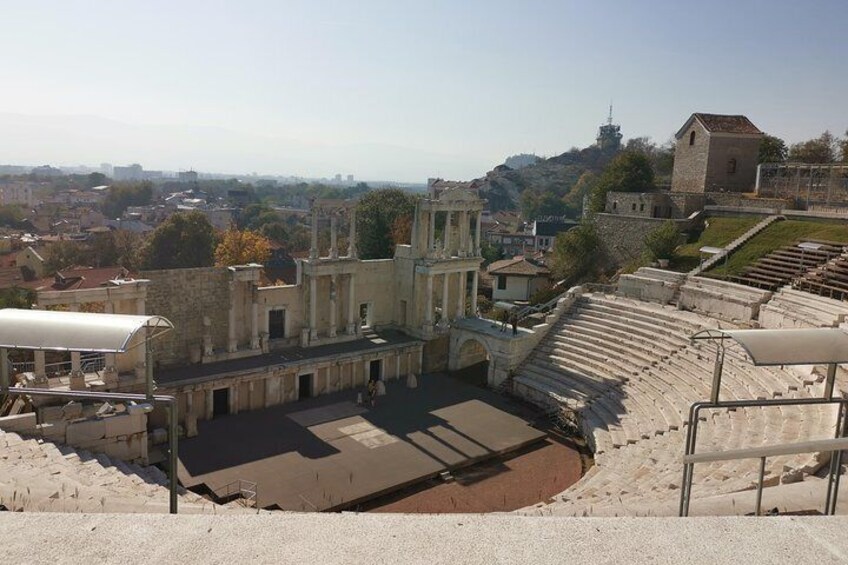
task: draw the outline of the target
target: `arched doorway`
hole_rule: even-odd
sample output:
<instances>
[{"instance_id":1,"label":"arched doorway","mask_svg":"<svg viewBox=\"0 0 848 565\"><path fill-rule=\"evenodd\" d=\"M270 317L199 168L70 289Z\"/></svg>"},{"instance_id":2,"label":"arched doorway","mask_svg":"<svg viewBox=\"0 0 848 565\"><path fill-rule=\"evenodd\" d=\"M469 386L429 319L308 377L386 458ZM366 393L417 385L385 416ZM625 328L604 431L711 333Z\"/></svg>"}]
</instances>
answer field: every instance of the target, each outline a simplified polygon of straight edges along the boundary
<instances>
[{"instance_id":1,"label":"arched doorway","mask_svg":"<svg viewBox=\"0 0 848 565\"><path fill-rule=\"evenodd\" d=\"M483 343L473 338L467 338L459 347L455 361L453 375L468 383L484 387L488 385L488 376L491 357L487 349Z\"/></svg>"}]
</instances>

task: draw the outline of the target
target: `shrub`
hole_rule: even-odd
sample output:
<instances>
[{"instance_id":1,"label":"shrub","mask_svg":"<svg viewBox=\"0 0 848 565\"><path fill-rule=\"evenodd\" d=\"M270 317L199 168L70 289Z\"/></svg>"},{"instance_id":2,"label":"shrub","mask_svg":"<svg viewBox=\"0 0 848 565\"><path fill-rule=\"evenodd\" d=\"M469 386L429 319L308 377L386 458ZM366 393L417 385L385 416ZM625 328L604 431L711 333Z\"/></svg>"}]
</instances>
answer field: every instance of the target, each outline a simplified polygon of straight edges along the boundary
<instances>
[{"instance_id":1,"label":"shrub","mask_svg":"<svg viewBox=\"0 0 848 565\"><path fill-rule=\"evenodd\" d=\"M668 220L655 230L651 232L645 237L644 242L645 251L651 261L661 259L672 259L675 251L680 242L680 232L675 222L671 220Z\"/></svg>"}]
</instances>

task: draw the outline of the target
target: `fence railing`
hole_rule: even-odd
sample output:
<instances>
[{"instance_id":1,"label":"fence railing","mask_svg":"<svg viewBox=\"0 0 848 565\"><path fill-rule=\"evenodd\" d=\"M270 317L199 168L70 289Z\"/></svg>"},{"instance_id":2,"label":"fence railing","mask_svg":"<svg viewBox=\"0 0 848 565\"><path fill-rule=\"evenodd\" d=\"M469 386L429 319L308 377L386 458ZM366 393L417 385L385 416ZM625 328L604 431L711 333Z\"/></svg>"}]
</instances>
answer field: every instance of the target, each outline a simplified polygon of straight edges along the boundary
<instances>
[{"instance_id":1,"label":"fence railing","mask_svg":"<svg viewBox=\"0 0 848 565\"><path fill-rule=\"evenodd\" d=\"M258 507L258 483L242 479L238 479L214 491L215 496L221 504L234 501L238 501L242 506L256 508Z\"/></svg>"}]
</instances>

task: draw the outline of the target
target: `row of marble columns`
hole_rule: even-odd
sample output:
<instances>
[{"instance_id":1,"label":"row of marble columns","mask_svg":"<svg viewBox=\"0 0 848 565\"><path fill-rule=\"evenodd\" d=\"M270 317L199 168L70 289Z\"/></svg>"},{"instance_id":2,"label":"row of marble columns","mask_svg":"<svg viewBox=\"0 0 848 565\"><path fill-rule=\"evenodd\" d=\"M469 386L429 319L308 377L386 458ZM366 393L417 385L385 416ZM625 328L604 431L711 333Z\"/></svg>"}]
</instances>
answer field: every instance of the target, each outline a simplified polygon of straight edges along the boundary
<instances>
[{"instance_id":1,"label":"row of marble columns","mask_svg":"<svg viewBox=\"0 0 848 565\"><path fill-rule=\"evenodd\" d=\"M346 334L353 335L357 334L358 314L356 310L355 277L354 272L346 275L348 279L348 288L347 293L348 303ZM317 278L309 275L309 331L310 341L315 341L318 337L317 309L318 303ZM329 275L330 279L329 306L329 322L328 337L332 338L337 336L337 305L338 295L337 291L338 285L338 275Z\"/></svg>"},{"instance_id":2,"label":"row of marble columns","mask_svg":"<svg viewBox=\"0 0 848 565\"><path fill-rule=\"evenodd\" d=\"M432 328L434 315L433 302L434 279L437 275L442 277L441 318L438 324L442 327L446 327L450 317L450 304L449 306L451 276L456 275L455 313L453 319L460 319L466 317L466 307L467 271L457 271L439 275L429 274L426 279L426 300L424 325ZM471 316L476 316L477 310L477 296L479 271L475 270L470 271L472 275L471 296Z\"/></svg>"},{"instance_id":3,"label":"row of marble columns","mask_svg":"<svg viewBox=\"0 0 848 565\"><path fill-rule=\"evenodd\" d=\"M318 232L319 215L317 209L313 209L311 223L311 236L310 259L319 259ZM346 257L350 259L357 259L355 240L356 242L356 232L355 209L349 208L349 232L348 253ZM339 257L337 244L338 238L338 214L332 214L330 218L330 243L329 258L336 259Z\"/></svg>"},{"instance_id":4,"label":"row of marble columns","mask_svg":"<svg viewBox=\"0 0 848 565\"><path fill-rule=\"evenodd\" d=\"M443 247L444 256L452 256L451 236L453 215L457 213L459 217L458 232L459 241L457 247L459 257L476 256L480 254L482 215L481 211L476 212L473 246L471 248L471 237L468 211L452 212L446 211ZM436 211L431 211L429 214L428 249L431 253L437 251L435 239Z\"/></svg>"}]
</instances>

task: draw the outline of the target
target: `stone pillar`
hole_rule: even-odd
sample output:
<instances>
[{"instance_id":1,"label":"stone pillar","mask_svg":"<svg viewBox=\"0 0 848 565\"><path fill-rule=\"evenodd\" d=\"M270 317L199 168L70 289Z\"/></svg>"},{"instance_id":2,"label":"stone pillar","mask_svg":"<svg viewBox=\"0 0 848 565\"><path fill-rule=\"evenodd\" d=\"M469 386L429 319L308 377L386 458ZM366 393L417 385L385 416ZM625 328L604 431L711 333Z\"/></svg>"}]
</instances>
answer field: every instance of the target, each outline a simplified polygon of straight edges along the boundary
<instances>
[{"instance_id":1,"label":"stone pillar","mask_svg":"<svg viewBox=\"0 0 848 565\"><path fill-rule=\"evenodd\" d=\"M433 326L433 274L426 274L426 288L424 322L424 327L425 331L431 331Z\"/></svg>"},{"instance_id":2,"label":"stone pillar","mask_svg":"<svg viewBox=\"0 0 848 565\"><path fill-rule=\"evenodd\" d=\"M255 289L254 292L254 298L251 307L251 330L250 347L255 350L260 348L259 331L259 303L258 305Z\"/></svg>"},{"instance_id":3,"label":"stone pillar","mask_svg":"<svg viewBox=\"0 0 848 565\"><path fill-rule=\"evenodd\" d=\"M474 238L474 252L475 256L480 256L481 252L481 239L482 217L482 211L477 211L476 222Z\"/></svg>"},{"instance_id":4,"label":"stone pillar","mask_svg":"<svg viewBox=\"0 0 848 565\"><path fill-rule=\"evenodd\" d=\"M146 303L145 298L138 298L136 301L136 311L137 315L144 315L146 314L145 309L146 311Z\"/></svg>"},{"instance_id":5,"label":"stone pillar","mask_svg":"<svg viewBox=\"0 0 848 565\"><path fill-rule=\"evenodd\" d=\"M473 273L471 293L471 316L478 317L477 299L478 287L478 282L479 270L475 270Z\"/></svg>"},{"instance_id":6,"label":"stone pillar","mask_svg":"<svg viewBox=\"0 0 848 565\"><path fill-rule=\"evenodd\" d=\"M213 392L212 388L205 391L205 411L207 420L211 420L214 414L213 411L213 402L214 404L213 396Z\"/></svg>"},{"instance_id":7,"label":"stone pillar","mask_svg":"<svg viewBox=\"0 0 848 565\"><path fill-rule=\"evenodd\" d=\"M412 366L412 351L413 350L409 349L406 351L407 361L407 375L411 374L413 373Z\"/></svg>"},{"instance_id":8,"label":"stone pillar","mask_svg":"<svg viewBox=\"0 0 848 565\"><path fill-rule=\"evenodd\" d=\"M230 399L230 414L238 414L239 410L239 389L240 387L238 381L230 387L229 401Z\"/></svg>"},{"instance_id":9,"label":"stone pillar","mask_svg":"<svg viewBox=\"0 0 848 565\"><path fill-rule=\"evenodd\" d=\"M185 424L185 429L186 437L193 437L198 434L197 423L197 416L195 413L193 405L193 391L189 390L186 395L186 413L184 418Z\"/></svg>"},{"instance_id":10,"label":"stone pillar","mask_svg":"<svg viewBox=\"0 0 848 565\"><path fill-rule=\"evenodd\" d=\"M465 257L468 255L469 241L468 233L469 229L469 220L467 211L464 210L460 212L459 241L459 257Z\"/></svg>"},{"instance_id":11,"label":"stone pillar","mask_svg":"<svg viewBox=\"0 0 848 565\"><path fill-rule=\"evenodd\" d=\"M41 350L34 350L34 373L37 378L46 377L46 368L45 351Z\"/></svg>"},{"instance_id":12,"label":"stone pillar","mask_svg":"<svg viewBox=\"0 0 848 565\"><path fill-rule=\"evenodd\" d=\"M428 212L429 216L429 220L428 243L427 254L428 256L433 252L435 244L435 227L436 213L432 209Z\"/></svg>"},{"instance_id":13,"label":"stone pillar","mask_svg":"<svg viewBox=\"0 0 848 565\"><path fill-rule=\"evenodd\" d=\"M309 334L310 340L317 340L318 335L317 326L317 281L314 275L310 273L309 277L310 289L309 329Z\"/></svg>"},{"instance_id":14,"label":"stone pillar","mask_svg":"<svg viewBox=\"0 0 848 565\"><path fill-rule=\"evenodd\" d=\"M358 312L356 303L355 282L355 276L352 272L349 276L348 289L348 309L346 333L349 335L354 335L359 331Z\"/></svg>"},{"instance_id":15,"label":"stone pillar","mask_svg":"<svg viewBox=\"0 0 848 565\"><path fill-rule=\"evenodd\" d=\"M451 240L450 232L451 234L451 220L452 212L446 212L445 226L444 231L444 253L446 257L451 257L450 239Z\"/></svg>"},{"instance_id":16,"label":"stone pillar","mask_svg":"<svg viewBox=\"0 0 848 565\"><path fill-rule=\"evenodd\" d=\"M441 312L442 316L439 324L442 328L447 327L449 320L448 302L449 292L449 273L443 273L443 290L441 306Z\"/></svg>"},{"instance_id":17,"label":"stone pillar","mask_svg":"<svg viewBox=\"0 0 848 565\"><path fill-rule=\"evenodd\" d=\"M71 369L69 386L70 390L84 390L86 387L84 374L81 370L81 356L80 352L71 352Z\"/></svg>"},{"instance_id":18,"label":"stone pillar","mask_svg":"<svg viewBox=\"0 0 848 565\"><path fill-rule=\"evenodd\" d=\"M236 317L235 296L235 282L230 282L230 291L229 295L230 301L230 305L228 313L228 352L237 352Z\"/></svg>"},{"instance_id":19,"label":"stone pillar","mask_svg":"<svg viewBox=\"0 0 848 565\"><path fill-rule=\"evenodd\" d=\"M356 213L355 208L351 207L349 211L349 238L348 257L352 259L356 259L358 257L357 253L356 244Z\"/></svg>"},{"instance_id":20,"label":"stone pillar","mask_svg":"<svg viewBox=\"0 0 848 565\"><path fill-rule=\"evenodd\" d=\"M317 259L319 254L318 249L318 213L317 209L313 204L311 223L311 234L310 259Z\"/></svg>"},{"instance_id":21,"label":"stone pillar","mask_svg":"<svg viewBox=\"0 0 848 565\"><path fill-rule=\"evenodd\" d=\"M334 259L338 259L337 239L338 233L338 219L335 213L331 217L330 252L330 258Z\"/></svg>"},{"instance_id":22,"label":"stone pillar","mask_svg":"<svg viewBox=\"0 0 848 565\"><path fill-rule=\"evenodd\" d=\"M401 376L401 352L397 350L396 355L396 364L395 379L399 379Z\"/></svg>"},{"instance_id":23,"label":"stone pillar","mask_svg":"<svg viewBox=\"0 0 848 565\"><path fill-rule=\"evenodd\" d=\"M457 291L458 291L456 312L456 319L460 319L465 317L465 299L467 275L466 271L462 271L457 274L458 278Z\"/></svg>"},{"instance_id":24,"label":"stone pillar","mask_svg":"<svg viewBox=\"0 0 848 565\"><path fill-rule=\"evenodd\" d=\"M336 275L332 274L330 280L329 305L330 310L329 315L329 337L336 337L336 313L337 309L336 292Z\"/></svg>"},{"instance_id":25,"label":"stone pillar","mask_svg":"<svg viewBox=\"0 0 848 565\"><path fill-rule=\"evenodd\" d=\"M72 373L79 373L81 370L81 353L74 350L71 354L71 369Z\"/></svg>"}]
</instances>

